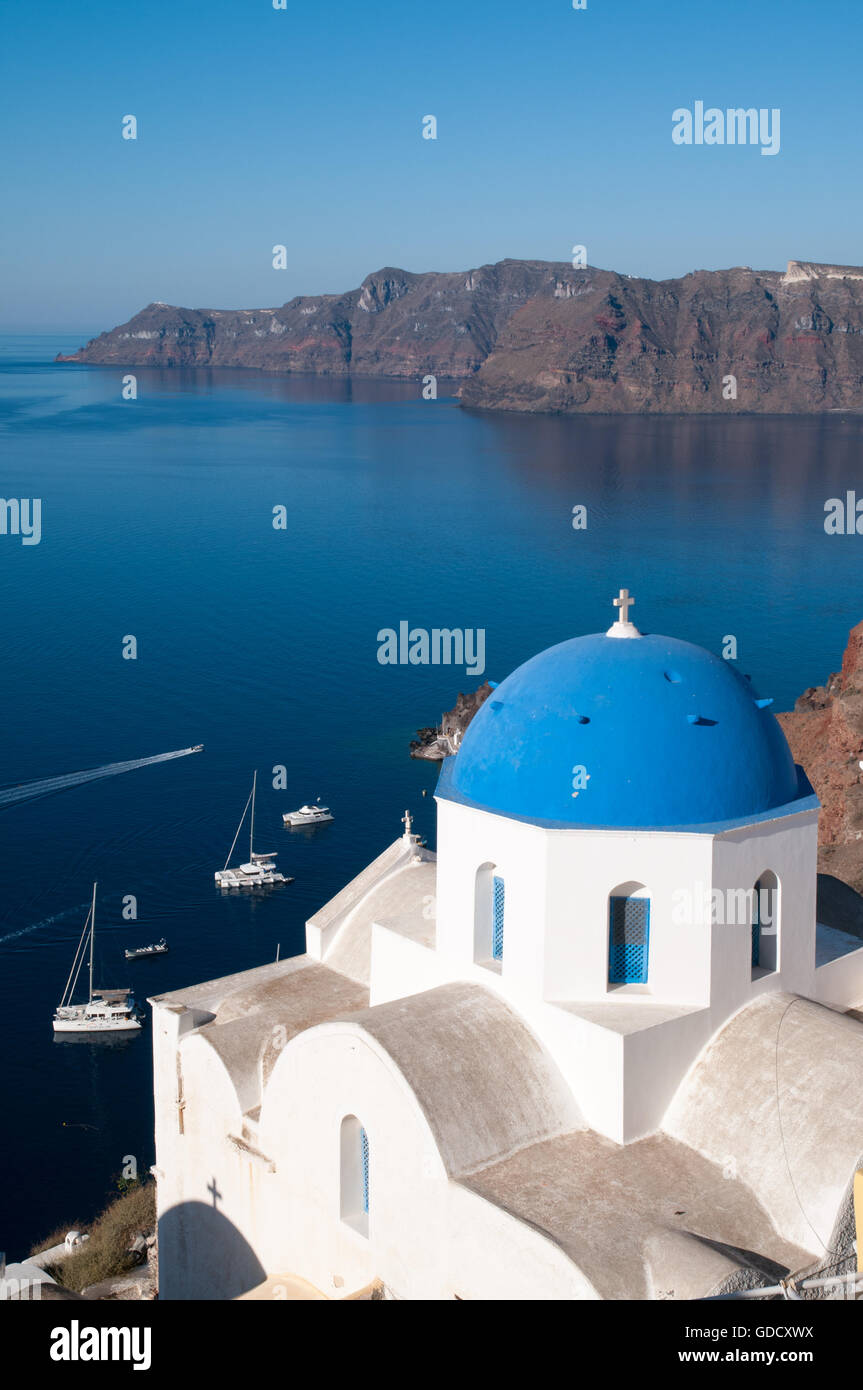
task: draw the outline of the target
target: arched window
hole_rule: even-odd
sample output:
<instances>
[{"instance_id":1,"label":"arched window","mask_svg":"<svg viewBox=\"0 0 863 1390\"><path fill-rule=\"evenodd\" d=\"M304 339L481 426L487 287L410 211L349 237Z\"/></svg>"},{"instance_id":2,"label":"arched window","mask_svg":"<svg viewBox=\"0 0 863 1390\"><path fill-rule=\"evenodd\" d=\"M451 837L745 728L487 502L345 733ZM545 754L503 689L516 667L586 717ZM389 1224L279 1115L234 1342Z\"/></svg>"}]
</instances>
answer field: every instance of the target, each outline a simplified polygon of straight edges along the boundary
<instances>
[{"instance_id":1,"label":"arched window","mask_svg":"<svg viewBox=\"0 0 863 1390\"><path fill-rule=\"evenodd\" d=\"M753 889L752 901L751 965L753 974L778 970L779 946L779 886L777 876L769 869L759 877Z\"/></svg>"},{"instance_id":2,"label":"arched window","mask_svg":"<svg viewBox=\"0 0 863 1390\"><path fill-rule=\"evenodd\" d=\"M492 955L495 960L502 960L504 943L505 887L503 877L496 875L492 879L493 919L492 944Z\"/></svg>"},{"instance_id":3,"label":"arched window","mask_svg":"<svg viewBox=\"0 0 863 1390\"><path fill-rule=\"evenodd\" d=\"M368 1137L365 1128L360 1127L360 1136L363 1200L363 1211L367 1218L369 1211L369 1150Z\"/></svg>"},{"instance_id":4,"label":"arched window","mask_svg":"<svg viewBox=\"0 0 863 1390\"><path fill-rule=\"evenodd\" d=\"M474 960L478 963L489 965L494 962L502 962L504 946L505 882L496 865L489 862L480 866L476 873L475 890Z\"/></svg>"},{"instance_id":5,"label":"arched window","mask_svg":"<svg viewBox=\"0 0 863 1390\"><path fill-rule=\"evenodd\" d=\"M613 890L609 897L609 938L608 981L610 985L629 984L644 984L648 983L650 898L644 884L626 883Z\"/></svg>"},{"instance_id":6,"label":"arched window","mask_svg":"<svg viewBox=\"0 0 863 1390\"><path fill-rule=\"evenodd\" d=\"M355 1115L350 1115L342 1120L340 1136L340 1215L342 1220L363 1235L368 1236L369 1216L369 1195L370 1153L367 1132Z\"/></svg>"}]
</instances>

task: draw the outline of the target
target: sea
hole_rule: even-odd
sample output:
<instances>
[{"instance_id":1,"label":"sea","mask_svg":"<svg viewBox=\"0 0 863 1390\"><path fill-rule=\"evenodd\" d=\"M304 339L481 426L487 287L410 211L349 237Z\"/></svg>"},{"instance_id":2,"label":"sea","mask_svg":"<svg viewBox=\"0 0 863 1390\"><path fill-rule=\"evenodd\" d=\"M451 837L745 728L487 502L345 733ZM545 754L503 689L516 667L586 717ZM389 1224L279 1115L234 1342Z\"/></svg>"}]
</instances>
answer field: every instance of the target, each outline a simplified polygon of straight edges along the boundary
<instances>
[{"instance_id":1,"label":"sea","mask_svg":"<svg viewBox=\"0 0 863 1390\"><path fill-rule=\"evenodd\" d=\"M95 984L133 987L146 1012L147 997L302 951L305 920L401 833L405 809L433 847L436 765L409 758L410 738L487 678L498 681L535 652L574 635L605 630L616 617L610 601L624 585L636 596L631 618L644 630L671 634L735 658L779 711L839 667L849 628L863 617L863 536L826 534L825 504L853 489L863 498L861 417L547 417L465 411L443 381L436 400L423 399L422 382L283 377L242 370L135 370L137 398L124 400L124 370L53 362L85 341L85 333L0 338L0 495L41 500L40 543L0 532L0 784L6 788L203 743L205 751L0 808L0 1009L6 1037L0 1074L0 1248L11 1262L57 1226L92 1219L125 1173L145 1173L154 1160L150 1022L132 1039L58 1040L50 1024L73 961L94 881L98 881ZM278 866L295 881L261 896L224 895L215 887L257 770L256 849L279 851ZM400 626L484 631L485 668L380 663L381 633ZM311 831L286 831L281 813L320 796L336 819ZM127 964L123 949L166 937L169 954Z\"/></svg>"}]
</instances>

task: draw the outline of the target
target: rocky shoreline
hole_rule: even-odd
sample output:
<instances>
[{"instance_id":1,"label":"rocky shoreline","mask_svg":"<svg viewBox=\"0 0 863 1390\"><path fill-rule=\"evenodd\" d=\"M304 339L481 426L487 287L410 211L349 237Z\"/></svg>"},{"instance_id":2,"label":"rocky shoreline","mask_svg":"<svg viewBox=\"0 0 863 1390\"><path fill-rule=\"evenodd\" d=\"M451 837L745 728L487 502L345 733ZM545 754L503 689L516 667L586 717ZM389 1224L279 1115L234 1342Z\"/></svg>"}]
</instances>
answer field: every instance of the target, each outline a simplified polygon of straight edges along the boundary
<instances>
[{"instance_id":1,"label":"rocky shoreline","mask_svg":"<svg viewBox=\"0 0 863 1390\"><path fill-rule=\"evenodd\" d=\"M471 694L459 693L454 708L443 715L440 726L428 726L417 730L417 738L410 743L410 754L412 758L440 761L456 752L467 727L479 708L491 693L493 686L487 681Z\"/></svg>"},{"instance_id":2,"label":"rocky shoreline","mask_svg":"<svg viewBox=\"0 0 863 1390\"><path fill-rule=\"evenodd\" d=\"M794 710L776 715L789 741L795 761L802 765L822 804L819 822L819 869L863 893L863 686L863 620L851 629L840 672L830 675L824 686L807 688L795 703Z\"/></svg>"},{"instance_id":3,"label":"rocky shoreline","mask_svg":"<svg viewBox=\"0 0 863 1390\"><path fill-rule=\"evenodd\" d=\"M190 309L154 302L126 322L55 361L127 368L247 367L271 372L411 379L419 392L433 390L427 378L461 379L461 404L486 409L544 413L805 413L860 410L863 373L863 268L790 261L785 272L744 268L695 272L663 282L569 263L506 260L469 271L414 273L389 266L368 276L358 288L342 293L295 297L280 307L245 310Z\"/></svg>"}]
</instances>

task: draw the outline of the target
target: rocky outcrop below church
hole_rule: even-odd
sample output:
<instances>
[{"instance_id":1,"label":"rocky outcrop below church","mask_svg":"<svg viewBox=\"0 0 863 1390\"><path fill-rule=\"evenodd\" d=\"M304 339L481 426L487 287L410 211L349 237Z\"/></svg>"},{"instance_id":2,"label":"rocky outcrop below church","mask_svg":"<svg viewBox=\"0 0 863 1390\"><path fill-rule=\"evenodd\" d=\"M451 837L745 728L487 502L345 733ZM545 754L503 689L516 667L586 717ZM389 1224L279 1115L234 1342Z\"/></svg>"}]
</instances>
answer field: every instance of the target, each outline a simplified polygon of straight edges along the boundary
<instances>
[{"instance_id":1,"label":"rocky outcrop below church","mask_svg":"<svg viewBox=\"0 0 863 1390\"><path fill-rule=\"evenodd\" d=\"M249 367L275 372L414 378L419 384L424 376L462 379L460 396L466 406L527 412L590 413L727 413L731 412L796 413L860 409L863 404L863 269L791 260L785 272L737 268L693 273L664 282L565 263L507 260L470 271L417 274L394 268L379 270L347 293L297 297L278 308L243 310L187 309L153 302L127 323L100 335L75 353L55 360L122 367Z\"/></svg>"},{"instance_id":2,"label":"rocky outcrop below church","mask_svg":"<svg viewBox=\"0 0 863 1390\"><path fill-rule=\"evenodd\" d=\"M441 726L428 726L417 731L417 739L410 742L410 753L413 758L442 761L446 757L456 752L467 727L477 711L491 693L493 687L487 681L475 691L466 695L459 692L454 709L442 715Z\"/></svg>"},{"instance_id":3,"label":"rocky outcrop below church","mask_svg":"<svg viewBox=\"0 0 863 1390\"><path fill-rule=\"evenodd\" d=\"M152 1300L158 1296L158 1249L156 1227L155 1189L152 1182L135 1179L126 1183L122 1195L113 1198L95 1221L84 1226L75 1221L70 1229L59 1227L47 1239L36 1244L24 1262L8 1268L15 1271L15 1298L27 1300L38 1299L103 1301ZM9 1297L0 1286L0 1297Z\"/></svg>"},{"instance_id":4,"label":"rocky outcrop below church","mask_svg":"<svg viewBox=\"0 0 863 1390\"><path fill-rule=\"evenodd\" d=\"M824 686L809 688L798 698L793 711L778 715L796 762L802 765L822 803L819 825L819 868L863 893L863 749L863 621L851 630L840 671L830 675Z\"/></svg>"}]
</instances>

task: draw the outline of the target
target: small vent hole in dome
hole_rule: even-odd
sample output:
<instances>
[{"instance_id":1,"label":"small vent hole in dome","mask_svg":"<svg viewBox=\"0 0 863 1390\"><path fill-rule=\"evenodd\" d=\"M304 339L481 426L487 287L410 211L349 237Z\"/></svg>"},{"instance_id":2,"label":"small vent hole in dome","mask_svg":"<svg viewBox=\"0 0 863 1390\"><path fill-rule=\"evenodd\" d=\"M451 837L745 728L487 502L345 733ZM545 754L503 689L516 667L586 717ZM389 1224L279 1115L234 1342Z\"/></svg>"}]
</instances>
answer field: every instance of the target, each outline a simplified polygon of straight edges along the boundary
<instances>
[{"instance_id":1,"label":"small vent hole in dome","mask_svg":"<svg viewBox=\"0 0 863 1390\"><path fill-rule=\"evenodd\" d=\"M681 676L676 671L670 670L665 670L664 675L665 679L670 683L681 683Z\"/></svg>"}]
</instances>

